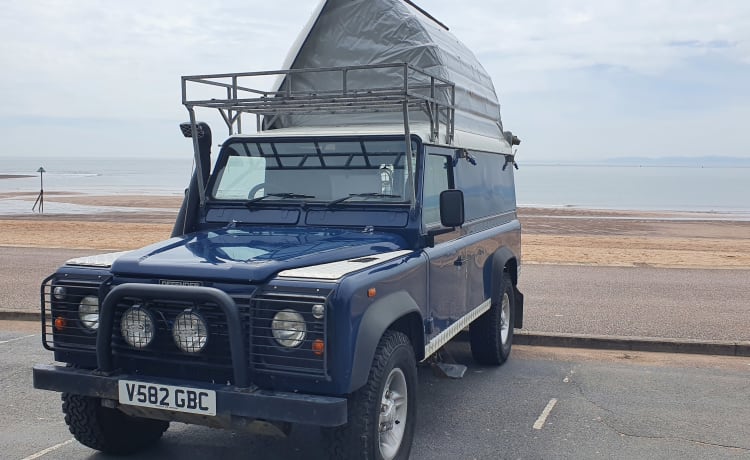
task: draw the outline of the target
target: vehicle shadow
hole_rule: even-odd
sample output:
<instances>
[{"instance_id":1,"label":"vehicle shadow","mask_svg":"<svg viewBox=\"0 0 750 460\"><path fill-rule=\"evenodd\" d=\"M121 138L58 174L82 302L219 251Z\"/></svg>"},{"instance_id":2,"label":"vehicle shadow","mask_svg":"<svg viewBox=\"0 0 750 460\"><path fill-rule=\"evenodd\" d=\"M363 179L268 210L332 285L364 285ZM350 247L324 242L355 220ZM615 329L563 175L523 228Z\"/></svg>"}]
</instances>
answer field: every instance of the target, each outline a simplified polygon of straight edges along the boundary
<instances>
[{"instance_id":1,"label":"vehicle shadow","mask_svg":"<svg viewBox=\"0 0 750 460\"><path fill-rule=\"evenodd\" d=\"M251 432L221 430L197 426L173 423L158 445L133 457L146 460L155 459L163 460L193 458L223 460L239 458L276 459L282 460L303 458L311 460L324 460L328 458L319 427L305 425L295 425L288 437L259 434ZM457 363L466 365L468 369L463 379L452 379L439 375L430 364L421 364L418 369L419 391L417 410L419 417L412 457L434 458L434 452L430 453L429 443L419 442L420 434L429 436L441 430L441 414L452 413L462 410L461 398L456 398L456 393L472 394L477 381L487 380L487 375L494 372L511 373L502 372L501 368L490 368L479 366L473 362L468 344L460 338L446 346L449 354ZM98 453L89 456L88 460L99 460L121 458Z\"/></svg>"}]
</instances>

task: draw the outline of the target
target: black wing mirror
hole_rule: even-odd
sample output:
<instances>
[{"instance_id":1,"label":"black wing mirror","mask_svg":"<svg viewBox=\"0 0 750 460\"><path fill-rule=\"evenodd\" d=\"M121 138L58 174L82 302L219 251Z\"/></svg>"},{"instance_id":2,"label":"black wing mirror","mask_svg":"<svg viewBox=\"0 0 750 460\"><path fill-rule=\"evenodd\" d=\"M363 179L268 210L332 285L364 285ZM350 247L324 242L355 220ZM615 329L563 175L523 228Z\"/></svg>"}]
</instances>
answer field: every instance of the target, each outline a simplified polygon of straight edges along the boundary
<instances>
[{"instance_id":1,"label":"black wing mirror","mask_svg":"<svg viewBox=\"0 0 750 460\"><path fill-rule=\"evenodd\" d=\"M457 227L462 226L465 220L464 205L464 196L462 190L452 189L441 192L440 197L440 212L441 224L446 227Z\"/></svg>"},{"instance_id":2,"label":"black wing mirror","mask_svg":"<svg viewBox=\"0 0 750 460\"><path fill-rule=\"evenodd\" d=\"M456 227L460 227L465 222L464 203L464 196L462 190L450 189L442 191L439 198L440 204L440 217L443 228L429 230L425 238L426 245L432 247L435 243L435 236L447 233L454 231Z\"/></svg>"}]
</instances>

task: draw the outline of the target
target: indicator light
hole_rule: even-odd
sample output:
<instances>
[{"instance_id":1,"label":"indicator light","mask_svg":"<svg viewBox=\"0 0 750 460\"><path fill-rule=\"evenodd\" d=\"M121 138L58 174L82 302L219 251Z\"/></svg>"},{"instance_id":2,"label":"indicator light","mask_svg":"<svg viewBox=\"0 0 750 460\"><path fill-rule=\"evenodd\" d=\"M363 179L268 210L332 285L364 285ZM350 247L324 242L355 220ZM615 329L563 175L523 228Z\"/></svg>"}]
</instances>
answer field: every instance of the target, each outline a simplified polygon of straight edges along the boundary
<instances>
[{"instance_id":1,"label":"indicator light","mask_svg":"<svg viewBox=\"0 0 750 460\"><path fill-rule=\"evenodd\" d=\"M66 320L62 317L57 317L54 321L54 326L57 331L62 331L66 326Z\"/></svg>"},{"instance_id":2,"label":"indicator light","mask_svg":"<svg viewBox=\"0 0 750 460\"><path fill-rule=\"evenodd\" d=\"M322 356L324 352L325 347L324 342L320 339L316 339L312 344L312 349L313 353L319 356Z\"/></svg>"}]
</instances>

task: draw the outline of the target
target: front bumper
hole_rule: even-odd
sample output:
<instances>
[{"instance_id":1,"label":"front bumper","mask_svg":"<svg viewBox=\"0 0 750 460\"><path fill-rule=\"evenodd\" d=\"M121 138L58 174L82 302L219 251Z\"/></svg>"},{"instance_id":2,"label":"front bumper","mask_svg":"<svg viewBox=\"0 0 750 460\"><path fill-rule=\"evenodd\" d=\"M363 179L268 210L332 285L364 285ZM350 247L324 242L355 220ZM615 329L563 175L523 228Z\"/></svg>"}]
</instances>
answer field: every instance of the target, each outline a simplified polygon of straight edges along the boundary
<instances>
[{"instance_id":1,"label":"front bumper","mask_svg":"<svg viewBox=\"0 0 750 460\"><path fill-rule=\"evenodd\" d=\"M149 378L139 375L115 375L94 371L49 365L35 365L33 369L33 382L34 388L100 398L104 400L118 401L118 383L120 379L135 380L147 383L184 386L216 391L217 418L226 420L234 418L259 419L270 421L310 424L329 427L343 425L347 420L347 400L343 398L270 391L252 387L241 388L233 386ZM161 413L159 418L169 419L170 411L156 409ZM173 420L179 420L179 414L174 414Z\"/></svg>"}]
</instances>

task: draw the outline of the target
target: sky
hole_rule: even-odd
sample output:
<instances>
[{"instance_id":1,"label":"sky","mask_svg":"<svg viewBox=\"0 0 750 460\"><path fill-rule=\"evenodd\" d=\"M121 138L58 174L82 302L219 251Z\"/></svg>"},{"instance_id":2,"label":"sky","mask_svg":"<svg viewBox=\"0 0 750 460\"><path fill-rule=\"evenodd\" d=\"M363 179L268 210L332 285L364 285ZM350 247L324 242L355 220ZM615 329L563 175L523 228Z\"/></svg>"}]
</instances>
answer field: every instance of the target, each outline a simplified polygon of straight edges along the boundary
<instances>
[{"instance_id":1,"label":"sky","mask_svg":"<svg viewBox=\"0 0 750 460\"><path fill-rule=\"evenodd\" d=\"M500 100L504 126L522 138L518 159L541 161L584 161L626 156L664 157L717 155L750 158L750 140L746 134L750 116L750 3L746 0L699 1L691 0L537 0L532 2L497 0L419 0L415 2L444 23L475 53L492 78ZM181 103L180 75L279 69L298 33L317 4L317 0L226 0L214 2L187 0L104 2L97 0L0 0L0 162L13 156L97 156L170 157L191 155L191 144L180 133L177 125L188 117ZM204 117L212 124L215 139L223 137L226 131L219 118Z\"/></svg>"}]
</instances>

